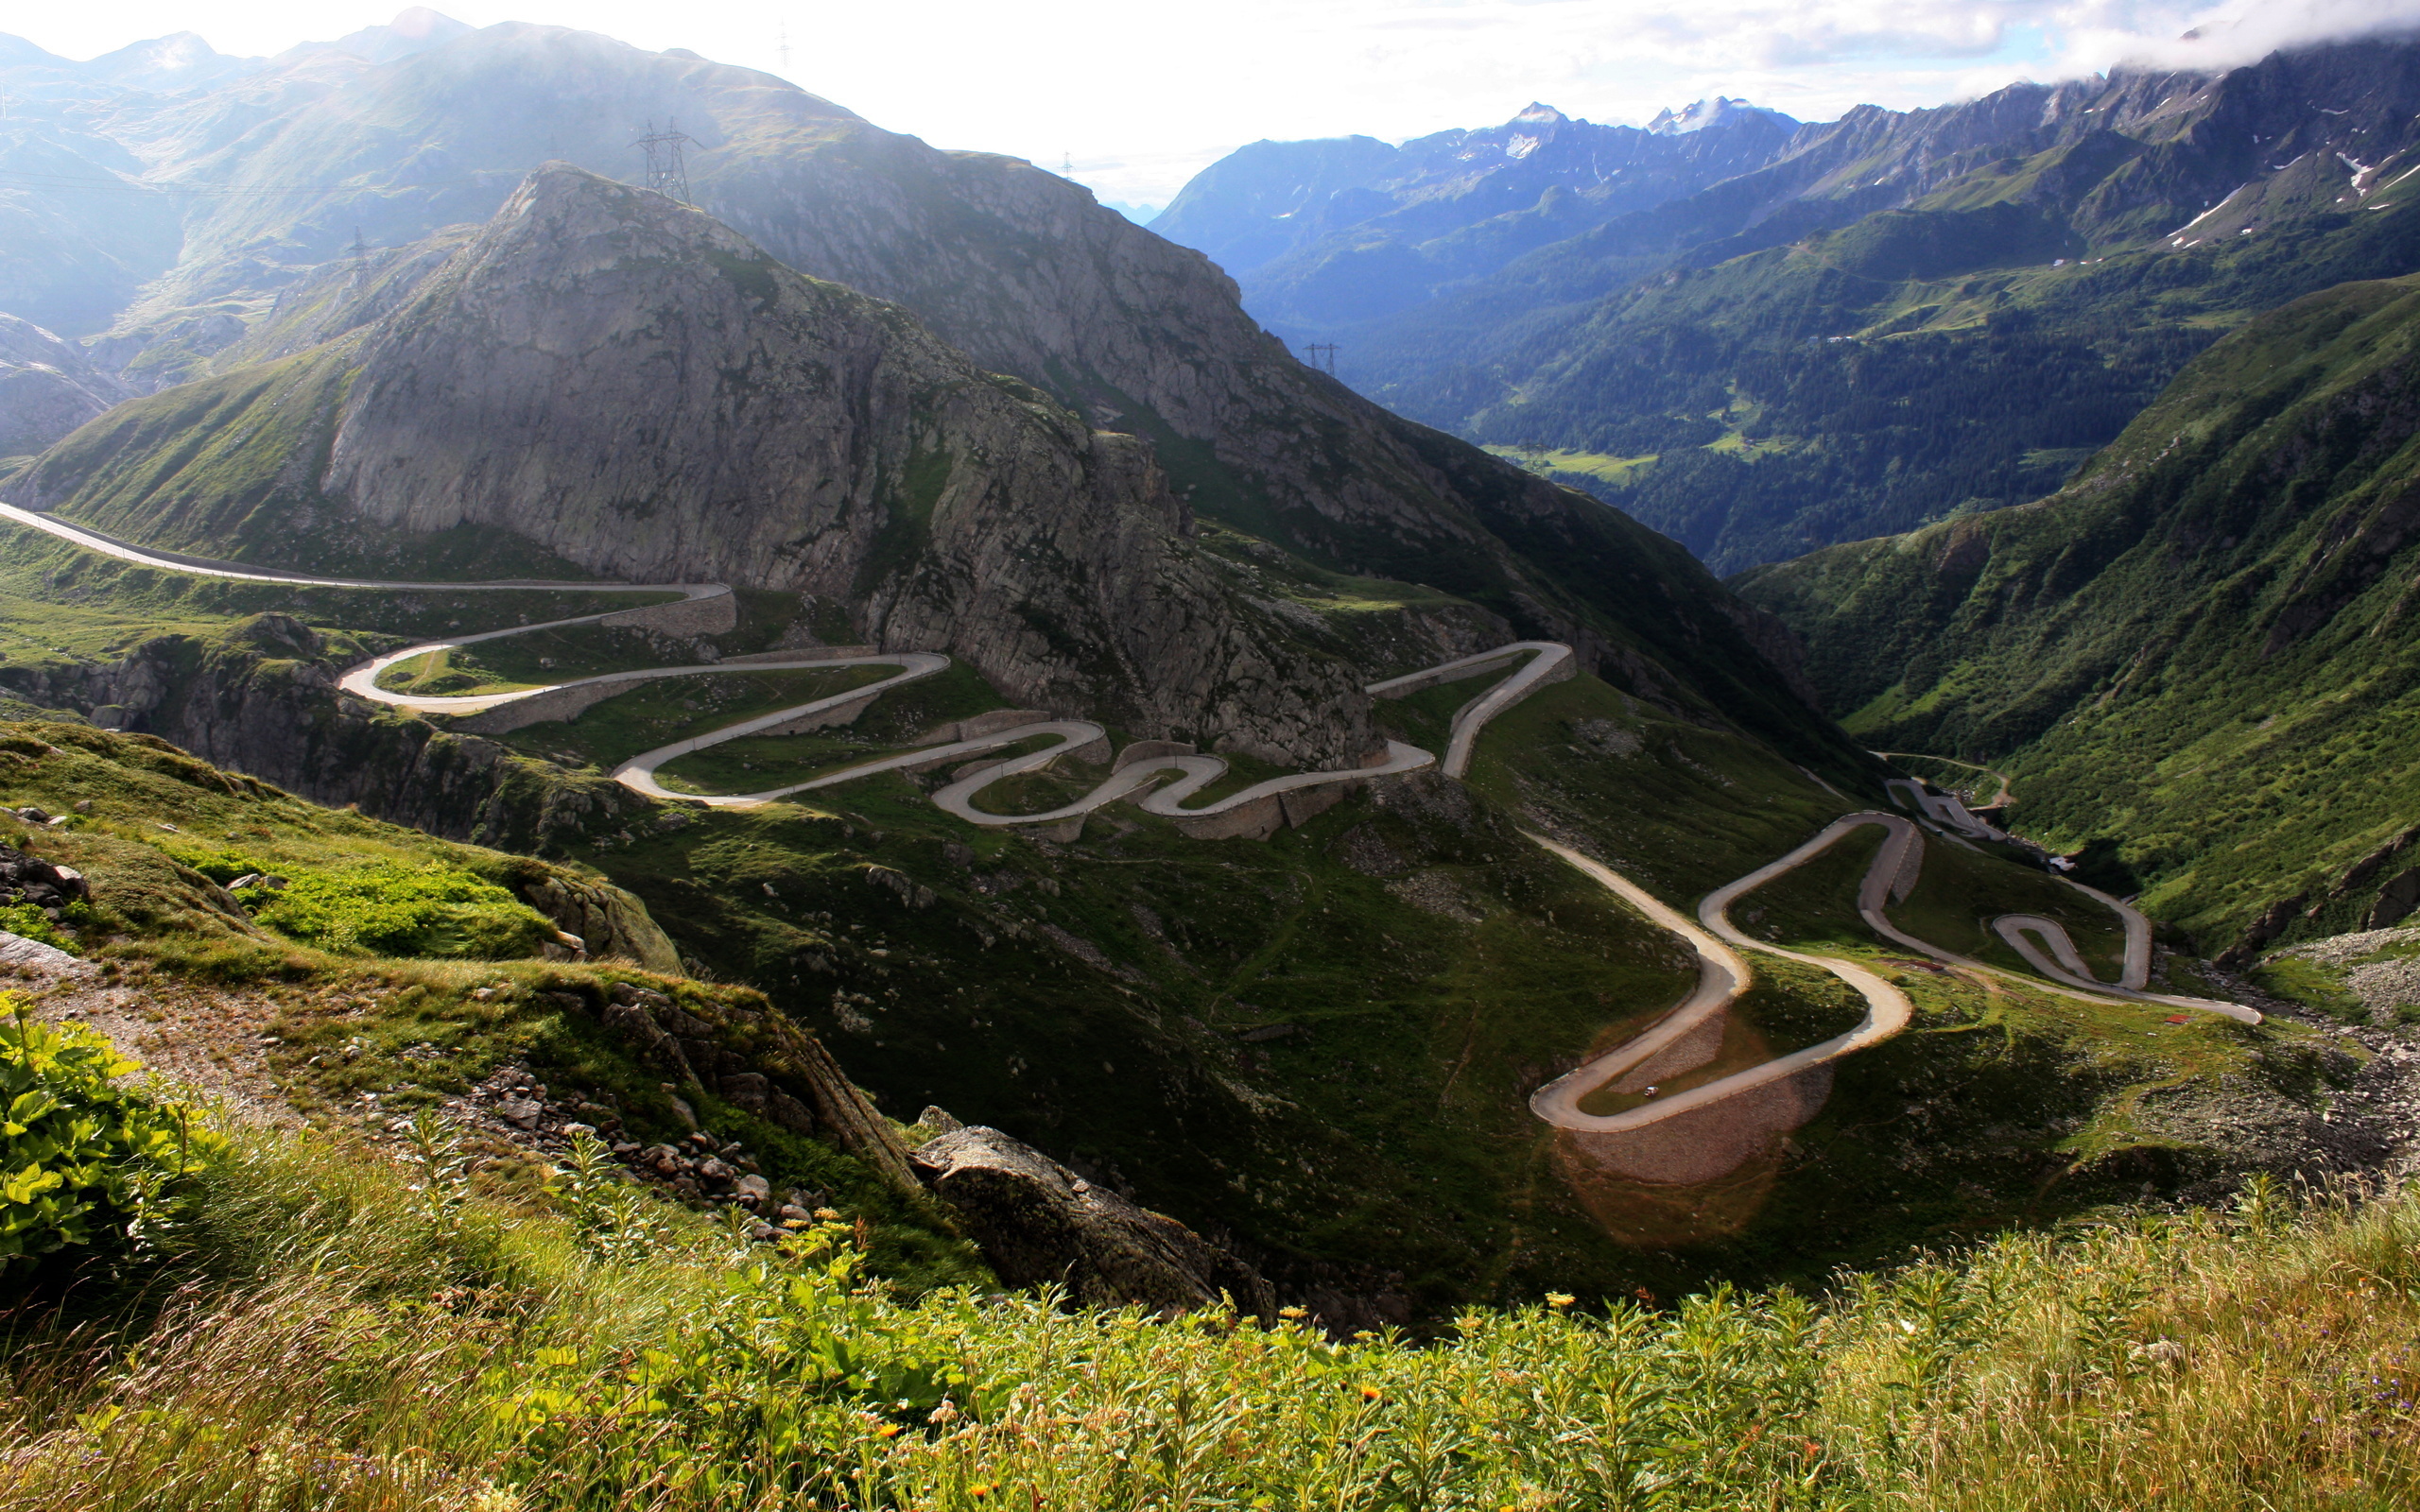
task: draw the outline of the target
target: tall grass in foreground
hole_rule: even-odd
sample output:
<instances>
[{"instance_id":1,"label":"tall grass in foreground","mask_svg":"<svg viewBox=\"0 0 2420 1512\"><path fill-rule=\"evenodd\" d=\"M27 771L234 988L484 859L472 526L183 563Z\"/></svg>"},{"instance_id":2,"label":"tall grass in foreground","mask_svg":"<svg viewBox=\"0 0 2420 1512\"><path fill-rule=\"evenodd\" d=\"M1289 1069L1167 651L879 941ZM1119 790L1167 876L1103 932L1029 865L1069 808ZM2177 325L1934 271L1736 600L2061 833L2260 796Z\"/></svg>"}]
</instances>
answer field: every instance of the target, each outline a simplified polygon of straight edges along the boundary
<instances>
[{"instance_id":1,"label":"tall grass in foreground","mask_svg":"<svg viewBox=\"0 0 2420 1512\"><path fill-rule=\"evenodd\" d=\"M1294 1323L1060 1313L1037 1298L944 1294L904 1306L862 1280L848 1228L823 1224L769 1257L696 1223L666 1229L589 1172L566 1175L556 1212L536 1215L465 1196L439 1149L406 1169L252 1133L214 1175L181 1260L144 1274L153 1297L112 1334L18 1316L0 1361L0 1508L2377 1508L2420 1505L2420 1429L2410 1371L2420 1314L2420 1199L2308 1196L2297 1207L2259 1186L2237 1212L2147 1220L2061 1238L2021 1237L1885 1276L1847 1278L1828 1300L1717 1292L1667 1312L1546 1306L1466 1314L1442 1342L1325 1341Z\"/></svg>"}]
</instances>

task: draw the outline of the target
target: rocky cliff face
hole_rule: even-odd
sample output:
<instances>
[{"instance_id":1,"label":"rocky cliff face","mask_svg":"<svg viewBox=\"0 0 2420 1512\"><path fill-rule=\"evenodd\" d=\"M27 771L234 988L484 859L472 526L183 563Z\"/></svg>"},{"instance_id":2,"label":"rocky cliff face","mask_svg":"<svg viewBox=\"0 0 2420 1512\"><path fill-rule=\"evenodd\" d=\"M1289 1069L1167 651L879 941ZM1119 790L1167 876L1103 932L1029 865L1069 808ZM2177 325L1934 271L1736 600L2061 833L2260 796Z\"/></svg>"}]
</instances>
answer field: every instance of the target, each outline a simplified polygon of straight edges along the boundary
<instances>
[{"instance_id":1,"label":"rocky cliff face","mask_svg":"<svg viewBox=\"0 0 2420 1512\"><path fill-rule=\"evenodd\" d=\"M133 392L120 379L95 366L80 348L26 320L0 313L0 457L30 455L49 446Z\"/></svg>"},{"instance_id":2,"label":"rocky cliff face","mask_svg":"<svg viewBox=\"0 0 2420 1512\"><path fill-rule=\"evenodd\" d=\"M504 530L606 576L635 581L726 581L850 604L869 641L961 655L1011 697L1046 707L1122 711L1151 735L1216 742L1301 765L1354 762L1377 746L1350 670L1298 644L1280 619L1235 596L1186 539L1187 520L1142 442L1092 427L1025 385L986 374L895 308L795 273L707 215L561 164L534 175L488 226L386 316L291 360L292 383L255 391L233 374L227 404L204 404L214 430L268 435L252 466L267 494L230 486L204 462L163 464L157 449L188 432L196 396L177 390L140 403L34 469L13 494L150 539L277 559L293 541L263 527L262 509L311 512L320 527L425 535L466 524ZM310 412L268 434L273 411L288 404Z\"/></svg>"},{"instance_id":3,"label":"rocky cliff face","mask_svg":"<svg viewBox=\"0 0 2420 1512\"><path fill-rule=\"evenodd\" d=\"M610 833L648 809L647 800L614 782L538 767L493 741L440 730L433 724L335 693L337 675L354 658L287 615L265 614L250 619L221 644L175 633L140 643L114 663L48 671L16 667L0 676L0 687L39 708L67 710L170 742L216 765L260 777L325 805L347 806L440 836L532 854L555 854L594 835ZM606 934L626 938L626 954L649 963L661 958L642 928L617 924L608 907ZM587 908L531 900L575 935L596 926Z\"/></svg>"}]
</instances>

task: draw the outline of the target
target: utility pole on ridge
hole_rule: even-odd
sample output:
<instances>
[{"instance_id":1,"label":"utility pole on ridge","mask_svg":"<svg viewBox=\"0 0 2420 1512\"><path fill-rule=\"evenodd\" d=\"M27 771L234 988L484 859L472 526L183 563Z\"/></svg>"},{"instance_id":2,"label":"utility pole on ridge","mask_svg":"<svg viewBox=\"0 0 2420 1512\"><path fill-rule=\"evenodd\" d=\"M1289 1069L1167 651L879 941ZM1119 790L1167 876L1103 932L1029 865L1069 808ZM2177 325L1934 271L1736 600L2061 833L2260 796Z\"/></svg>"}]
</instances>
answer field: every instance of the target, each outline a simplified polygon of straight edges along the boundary
<instances>
[{"instance_id":1,"label":"utility pole on ridge","mask_svg":"<svg viewBox=\"0 0 2420 1512\"><path fill-rule=\"evenodd\" d=\"M657 132L650 118L645 134L635 144L644 153L646 162L643 186L685 205L692 204L682 152L682 146L694 141L679 131L676 119L668 120L666 130Z\"/></svg>"}]
</instances>

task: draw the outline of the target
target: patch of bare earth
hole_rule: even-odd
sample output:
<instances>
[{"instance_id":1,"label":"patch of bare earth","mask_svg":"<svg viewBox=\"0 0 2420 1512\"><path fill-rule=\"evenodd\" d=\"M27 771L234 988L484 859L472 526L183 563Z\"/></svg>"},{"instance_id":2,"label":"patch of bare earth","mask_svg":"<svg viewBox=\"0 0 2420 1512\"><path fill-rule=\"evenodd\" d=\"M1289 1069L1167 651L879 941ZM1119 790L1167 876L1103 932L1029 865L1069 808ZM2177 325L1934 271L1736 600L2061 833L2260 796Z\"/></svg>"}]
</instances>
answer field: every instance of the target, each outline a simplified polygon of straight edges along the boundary
<instances>
[{"instance_id":1,"label":"patch of bare earth","mask_svg":"<svg viewBox=\"0 0 2420 1512\"><path fill-rule=\"evenodd\" d=\"M223 1102L232 1114L250 1121L294 1127L302 1121L278 1091L266 1061L264 1038L280 1009L280 1002L269 994L222 987L199 987L154 975L138 988L109 981L88 962L64 967L15 966L8 986L26 994L37 1017L57 1023L81 1023L107 1037L121 1052L149 1070L211 1100Z\"/></svg>"}]
</instances>

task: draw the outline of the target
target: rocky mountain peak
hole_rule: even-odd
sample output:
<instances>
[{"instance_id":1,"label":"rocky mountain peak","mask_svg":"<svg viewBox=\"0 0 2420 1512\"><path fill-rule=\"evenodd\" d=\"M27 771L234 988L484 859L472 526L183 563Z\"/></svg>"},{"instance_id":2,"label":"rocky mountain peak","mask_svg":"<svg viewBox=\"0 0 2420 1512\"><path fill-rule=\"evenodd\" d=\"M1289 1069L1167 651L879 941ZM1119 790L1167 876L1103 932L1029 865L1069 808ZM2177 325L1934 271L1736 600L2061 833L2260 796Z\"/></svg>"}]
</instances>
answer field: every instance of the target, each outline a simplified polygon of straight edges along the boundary
<instances>
[{"instance_id":1,"label":"rocky mountain peak","mask_svg":"<svg viewBox=\"0 0 2420 1512\"><path fill-rule=\"evenodd\" d=\"M1645 129L1656 135L1672 136L1693 133L1745 113L1753 113L1770 118L1785 126L1797 125L1794 120L1776 112L1753 107L1746 99L1733 99L1718 95L1692 103L1677 112L1668 108L1661 110Z\"/></svg>"},{"instance_id":2,"label":"rocky mountain peak","mask_svg":"<svg viewBox=\"0 0 2420 1512\"><path fill-rule=\"evenodd\" d=\"M473 32L475 27L425 7L414 6L403 10L388 25L364 27L323 46L380 64L438 45Z\"/></svg>"},{"instance_id":3,"label":"rocky mountain peak","mask_svg":"<svg viewBox=\"0 0 2420 1512\"><path fill-rule=\"evenodd\" d=\"M857 634L889 649L943 650L965 660L1010 698L1040 707L1115 713L1139 733L1218 745L1297 765L1352 765L1378 747L1354 671L1303 641L1280 611L1246 601L1187 539L1190 521L1140 440L1092 426L1020 381L986 373L902 309L794 271L712 215L561 163L531 173L486 226L388 315L296 356L129 404L48 454L12 495L143 535L268 561L364 538L408 542L462 526L506 531L604 576L641 582L722 581L849 606ZM258 414L251 482L231 481L227 456L207 452L164 478L145 472L196 402ZM228 418L218 434L250 438L253 425Z\"/></svg>"}]
</instances>

